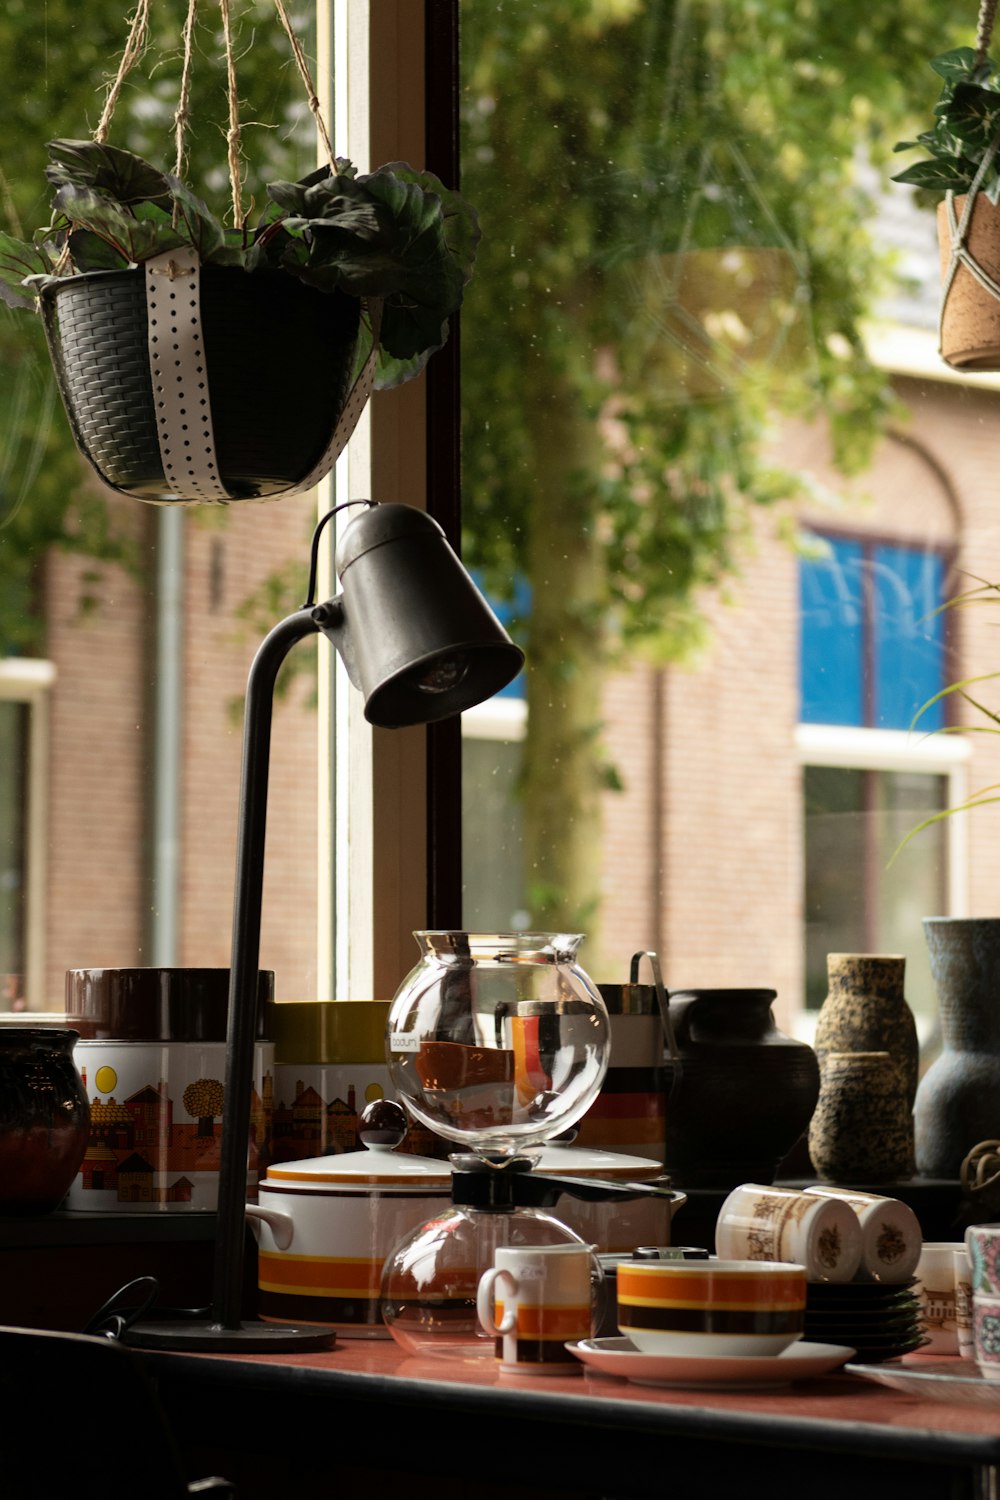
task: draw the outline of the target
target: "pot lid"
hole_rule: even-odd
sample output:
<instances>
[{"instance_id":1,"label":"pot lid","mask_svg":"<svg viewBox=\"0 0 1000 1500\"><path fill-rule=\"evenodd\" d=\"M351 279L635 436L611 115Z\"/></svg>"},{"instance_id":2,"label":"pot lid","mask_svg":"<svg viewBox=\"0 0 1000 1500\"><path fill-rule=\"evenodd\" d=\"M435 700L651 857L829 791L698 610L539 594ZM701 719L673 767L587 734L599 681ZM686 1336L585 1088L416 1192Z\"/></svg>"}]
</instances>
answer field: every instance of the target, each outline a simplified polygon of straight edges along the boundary
<instances>
[{"instance_id":1,"label":"pot lid","mask_svg":"<svg viewBox=\"0 0 1000 1500\"><path fill-rule=\"evenodd\" d=\"M608 1180L646 1181L664 1176L664 1166L656 1160L576 1146L549 1145L543 1148L535 1170L551 1175L565 1175L601 1178Z\"/></svg>"},{"instance_id":2,"label":"pot lid","mask_svg":"<svg viewBox=\"0 0 1000 1500\"><path fill-rule=\"evenodd\" d=\"M338 1184L361 1190L373 1185L388 1188L450 1189L451 1169L447 1162L397 1152L390 1146L376 1145L359 1151L286 1162L269 1166L261 1188L292 1186L299 1190L322 1189L332 1184Z\"/></svg>"}]
</instances>

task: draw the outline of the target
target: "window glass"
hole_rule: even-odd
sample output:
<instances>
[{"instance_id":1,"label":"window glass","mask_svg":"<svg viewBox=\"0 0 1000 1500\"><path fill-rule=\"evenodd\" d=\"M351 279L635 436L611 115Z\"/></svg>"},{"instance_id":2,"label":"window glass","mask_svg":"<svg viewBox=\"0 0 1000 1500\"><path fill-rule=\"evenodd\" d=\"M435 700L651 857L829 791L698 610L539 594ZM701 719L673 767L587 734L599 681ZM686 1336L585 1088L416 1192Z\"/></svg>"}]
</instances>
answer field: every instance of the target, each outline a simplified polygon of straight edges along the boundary
<instances>
[{"instance_id":1,"label":"window glass","mask_svg":"<svg viewBox=\"0 0 1000 1500\"><path fill-rule=\"evenodd\" d=\"M944 702L929 703L946 686L944 653L945 560L940 553L927 549L840 537L814 538L822 554L801 559L801 721L907 730L918 714L924 733L941 728L944 722Z\"/></svg>"},{"instance_id":2,"label":"window glass","mask_svg":"<svg viewBox=\"0 0 1000 1500\"><path fill-rule=\"evenodd\" d=\"M905 953L913 956L908 968L907 998L923 1024L925 1036L935 1012L929 970L921 947L921 917L944 911L948 899L945 877L947 866L946 830L941 823L892 859L909 830L947 806L947 778L932 774L805 766L804 773L806 1005L818 1009L827 993L826 955L830 953Z\"/></svg>"},{"instance_id":3,"label":"window glass","mask_svg":"<svg viewBox=\"0 0 1000 1500\"><path fill-rule=\"evenodd\" d=\"M262 633L299 601L316 500L183 511L150 507L103 489L76 452L55 386L37 317L1 306L0 331L0 699L6 670L49 664L42 711L0 701L0 972L6 975L0 1007L24 1000L33 1010L59 1011L67 967L157 964L228 965L239 774L241 705L249 664ZM0 50L18 84L0 98L0 228L26 237L48 220L50 192L44 176L48 139L90 137L127 35L125 13L107 0L6 5L0 18ZM316 994L316 725L313 652L302 647L283 678L275 718L262 963L276 970L279 992L296 999ZM316 163L310 111L271 0L252 0L233 11L246 170L244 208L263 203L262 182L303 175ZM173 119L180 77L179 11L154 5L146 55L127 79L111 126L110 143L136 150L170 171L174 164ZM218 8L202 8L196 31L186 177L229 221L225 73ZM313 5L301 2L288 10L310 58L315 50Z\"/></svg>"},{"instance_id":4,"label":"window glass","mask_svg":"<svg viewBox=\"0 0 1000 1500\"><path fill-rule=\"evenodd\" d=\"M25 930L27 867L26 817L27 797L26 771L28 736L28 708L25 704L0 701L0 764L5 770L0 785L0 937L0 992L4 1008L17 1008L23 1001L23 980L26 956L26 934Z\"/></svg>"},{"instance_id":5,"label":"window glass","mask_svg":"<svg viewBox=\"0 0 1000 1500\"><path fill-rule=\"evenodd\" d=\"M953 593L1000 576L1000 541L986 478L999 457L1000 381L954 376L935 352L938 258L932 212L891 182L893 142L925 128L937 90L928 59L971 38L972 16L958 22L942 0L911 8L765 6L524 0L514 7L462 2L462 186L481 211L485 239L462 317L464 547L528 651L523 710L500 730L465 716L465 920L487 928L517 923L587 933L582 959L597 980L624 980L633 951L657 948L670 986L769 985L778 992L778 1017L794 1025L817 1000L827 951L887 949L906 953L919 1008L932 1010L920 924L922 916L992 910L1000 863L986 810L934 822L893 853L918 824L1000 779L996 726L969 697L949 695L911 724L923 704L950 684L993 668L989 603L941 612Z\"/></svg>"}]
</instances>

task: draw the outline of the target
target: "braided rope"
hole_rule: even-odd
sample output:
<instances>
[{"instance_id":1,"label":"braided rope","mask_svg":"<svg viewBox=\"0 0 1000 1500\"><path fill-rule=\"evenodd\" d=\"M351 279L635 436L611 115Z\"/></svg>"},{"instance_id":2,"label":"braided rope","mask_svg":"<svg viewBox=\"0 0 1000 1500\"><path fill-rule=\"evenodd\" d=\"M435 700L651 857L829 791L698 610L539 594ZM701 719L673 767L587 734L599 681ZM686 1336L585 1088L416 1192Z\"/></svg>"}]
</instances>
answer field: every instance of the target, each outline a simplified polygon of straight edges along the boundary
<instances>
[{"instance_id":1,"label":"braided rope","mask_svg":"<svg viewBox=\"0 0 1000 1500\"><path fill-rule=\"evenodd\" d=\"M103 111L93 138L99 145L106 142L113 114L126 77L142 56L147 43L150 0L140 0L131 21L130 31L117 73L109 88Z\"/></svg>"},{"instance_id":2,"label":"braided rope","mask_svg":"<svg viewBox=\"0 0 1000 1500\"><path fill-rule=\"evenodd\" d=\"M182 73L177 106L174 117L175 151L174 176L183 177L186 159L185 139L189 118L193 42L197 15L197 0L189 0L188 12L182 35L184 46Z\"/></svg>"},{"instance_id":3,"label":"braided rope","mask_svg":"<svg viewBox=\"0 0 1000 1500\"><path fill-rule=\"evenodd\" d=\"M308 103L330 164L332 172L336 173L336 164L334 150L321 112L320 103L304 52L292 27L282 0L274 0L278 15L288 37L299 72L307 93Z\"/></svg>"},{"instance_id":4,"label":"braided rope","mask_svg":"<svg viewBox=\"0 0 1000 1500\"><path fill-rule=\"evenodd\" d=\"M242 203L244 177L239 112L238 82L230 13L230 0L219 0L225 46L229 123L226 135L228 163L235 228L242 228L245 220ZM95 142L106 143L114 113L126 78L141 58L148 43L150 0L138 0L116 76L109 86L104 108L94 135ZM189 0L187 16L182 35L184 50L179 96L174 118L175 158L174 174L182 178L186 161L185 139L189 121L192 62L197 14L197 0ZM336 170L334 149L322 113L320 103L304 51L293 28L282 0L275 0L277 14L289 40L314 121L332 170ZM983 0L984 8L991 6L994 11L999 0Z\"/></svg>"},{"instance_id":5,"label":"braided rope","mask_svg":"<svg viewBox=\"0 0 1000 1500\"><path fill-rule=\"evenodd\" d=\"M243 177L241 157L241 138L237 76L230 20L229 0L219 0L223 25L227 74L227 89L229 109L229 126L226 136L228 151L228 163L231 186L234 222L235 228L242 229L245 216L242 209L242 193Z\"/></svg>"},{"instance_id":6,"label":"braided rope","mask_svg":"<svg viewBox=\"0 0 1000 1500\"><path fill-rule=\"evenodd\" d=\"M980 7L977 26L975 66L981 66L986 59L989 48L997 8L998 0L982 0Z\"/></svg>"}]
</instances>

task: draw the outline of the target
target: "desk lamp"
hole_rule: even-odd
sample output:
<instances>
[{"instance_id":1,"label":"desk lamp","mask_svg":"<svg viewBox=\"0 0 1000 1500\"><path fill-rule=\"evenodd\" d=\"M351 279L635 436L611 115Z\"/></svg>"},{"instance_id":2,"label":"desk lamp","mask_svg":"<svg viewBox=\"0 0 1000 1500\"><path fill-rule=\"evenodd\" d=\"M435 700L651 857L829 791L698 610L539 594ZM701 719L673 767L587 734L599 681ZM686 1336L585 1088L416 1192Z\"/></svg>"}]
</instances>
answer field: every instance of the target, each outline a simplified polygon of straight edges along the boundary
<instances>
[{"instance_id":1,"label":"desk lamp","mask_svg":"<svg viewBox=\"0 0 1000 1500\"><path fill-rule=\"evenodd\" d=\"M346 502L367 507L347 528L337 548L336 562L342 593L318 606L315 600L319 540L325 526L343 505L324 515L313 534L308 595L305 605L275 626L260 645L249 672L245 708L218 1201L218 1227L210 1314L204 1318L136 1322L128 1332L128 1342L143 1347L246 1352L327 1346L334 1341L330 1330L241 1321L247 1158L250 1123L273 689L279 668L296 643L315 633L325 634L340 654L352 684L364 694L364 716L376 726L396 728L449 718L493 695L514 678L523 664L523 653L508 637L433 519L410 506L366 501Z\"/></svg>"}]
</instances>

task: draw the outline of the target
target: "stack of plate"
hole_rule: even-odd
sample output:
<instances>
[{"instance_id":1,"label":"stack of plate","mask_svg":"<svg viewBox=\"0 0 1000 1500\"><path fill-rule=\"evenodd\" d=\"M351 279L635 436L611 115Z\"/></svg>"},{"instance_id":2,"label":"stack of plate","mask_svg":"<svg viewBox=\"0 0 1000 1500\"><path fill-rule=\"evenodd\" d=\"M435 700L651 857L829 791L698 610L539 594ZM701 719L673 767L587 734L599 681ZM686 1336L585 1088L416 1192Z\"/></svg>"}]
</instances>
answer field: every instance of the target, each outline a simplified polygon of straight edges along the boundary
<instances>
[{"instance_id":1,"label":"stack of plate","mask_svg":"<svg viewBox=\"0 0 1000 1500\"><path fill-rule=\"evenodd\" d=\"M913 1290L915 1278L903 1284L891 1285L876 1282L826 1283L808 1283L803 1338L811 1342L851 1346L856 1350L859 1361L875 1363L899 1357L919 1349L925 1340L919 1301Z\"/></svg>"}]
</instances>

